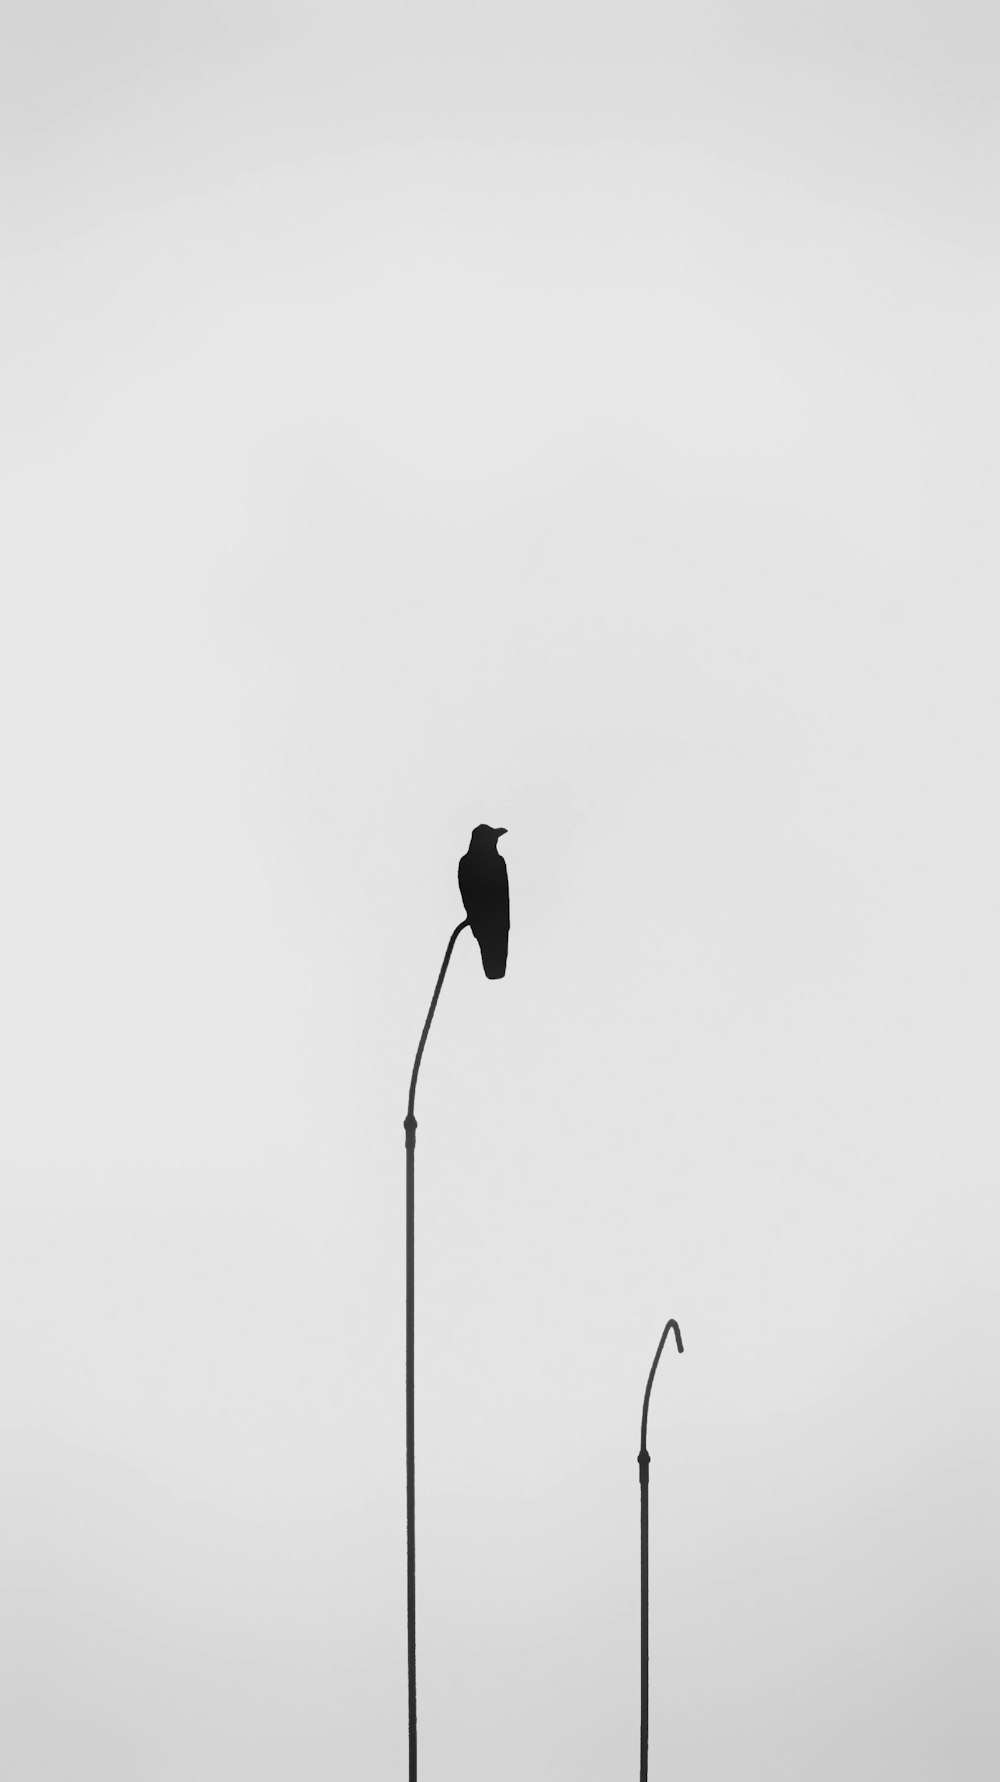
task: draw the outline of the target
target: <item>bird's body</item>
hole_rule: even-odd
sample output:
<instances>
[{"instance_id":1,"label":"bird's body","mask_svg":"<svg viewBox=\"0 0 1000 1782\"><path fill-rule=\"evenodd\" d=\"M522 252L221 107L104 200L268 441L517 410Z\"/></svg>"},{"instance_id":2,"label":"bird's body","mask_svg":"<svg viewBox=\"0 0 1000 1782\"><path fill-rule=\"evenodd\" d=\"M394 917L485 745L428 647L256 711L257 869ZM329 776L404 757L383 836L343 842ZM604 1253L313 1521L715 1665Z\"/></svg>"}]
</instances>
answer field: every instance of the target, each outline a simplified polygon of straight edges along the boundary
<instances>
[{"instance_id":1,"label":"bird's body","mask_svg":"<svg viewBox=\"0 0 1000 1782\"><path fill-rule=\"evenodd\" d=\"M472 931L479 945L486 978L501 979L506 972L509 926L509 893L506 863L497 851L497 839L507 831L480 824L472 832L469 849L460 861L458 871L459 888Z\"/></svg>"}]
</instances>

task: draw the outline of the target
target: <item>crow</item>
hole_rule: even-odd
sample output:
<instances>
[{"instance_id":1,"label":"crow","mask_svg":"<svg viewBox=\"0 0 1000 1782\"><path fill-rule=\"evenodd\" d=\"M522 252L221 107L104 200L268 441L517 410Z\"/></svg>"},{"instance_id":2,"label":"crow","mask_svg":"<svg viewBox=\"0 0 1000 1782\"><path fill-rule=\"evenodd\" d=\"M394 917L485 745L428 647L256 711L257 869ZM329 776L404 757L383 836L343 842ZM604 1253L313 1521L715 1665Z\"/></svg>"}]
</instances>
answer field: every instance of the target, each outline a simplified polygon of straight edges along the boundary
<instances>
[{"instance_id":1,"label":"crow","mask_svg":"<svg viewBox=\"0 0 1000 1782\"><path fill-rule=\"evenodd\" d=\"M479 945L485 974L488 979L503 978L506 970L509 926L509 895L507 870L504 858L498 854L496 845L499 837L508 832L504 829L481 824L472 831L469 849L459 862L458 873L459 888L472 931Z\"/></svg>"}]
</instances>

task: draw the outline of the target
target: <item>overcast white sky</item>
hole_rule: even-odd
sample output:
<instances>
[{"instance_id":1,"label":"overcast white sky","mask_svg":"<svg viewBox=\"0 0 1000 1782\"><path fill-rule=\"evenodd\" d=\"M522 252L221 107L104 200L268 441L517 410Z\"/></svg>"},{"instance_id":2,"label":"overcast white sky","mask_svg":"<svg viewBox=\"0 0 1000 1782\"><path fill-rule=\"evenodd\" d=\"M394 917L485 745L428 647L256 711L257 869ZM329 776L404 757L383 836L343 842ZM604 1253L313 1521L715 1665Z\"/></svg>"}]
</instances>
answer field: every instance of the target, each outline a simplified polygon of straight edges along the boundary
<instances>
[{"instance_id":1,"label":"overcast white sky","mask_svg":"<svg viewBox=\"0 0 1000 1782\"><path fill-rule=\"evenodd\" d=\"M513 917L508 979L488 984L464 936L438 1009L418 1096L418 1572L421 1777L430 1782L606 1782L636 1774L638 1748L638 1430L645 1376L665 1318L680 1320L687 1353L665 1352L652 1401L651 1777L681 1782L994 1782L1000 1610L996 1086L999 1061L997 607L1000 19L994 4L333 4L25 4L3 7L0 64L0 328L3 1200L0 1215L0 1775L18 1782L399 1782L406 1764L402 1122L411 1057L458 901L455 868L475 822L506 825Z\"/></svg>"}]
</instances>

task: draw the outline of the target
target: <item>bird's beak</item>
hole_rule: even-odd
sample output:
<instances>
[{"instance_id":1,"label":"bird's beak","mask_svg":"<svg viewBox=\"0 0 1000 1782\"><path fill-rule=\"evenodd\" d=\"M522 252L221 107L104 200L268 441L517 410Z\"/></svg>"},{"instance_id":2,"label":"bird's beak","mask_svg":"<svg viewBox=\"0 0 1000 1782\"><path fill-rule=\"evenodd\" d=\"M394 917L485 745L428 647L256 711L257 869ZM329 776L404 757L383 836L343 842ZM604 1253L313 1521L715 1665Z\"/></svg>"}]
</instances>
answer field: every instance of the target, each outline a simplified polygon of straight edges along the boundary
<instances>
[{"instance_id":1,"label":"bird's beak","mask_svg":"<svg viewBox=\"0 0 1000 1782\"><path fill-rule=\"evenodd\" d=\"M500 827L495 830L495 834L498 838L509 831L504 827Z\"/></svg>"}]
</instances>

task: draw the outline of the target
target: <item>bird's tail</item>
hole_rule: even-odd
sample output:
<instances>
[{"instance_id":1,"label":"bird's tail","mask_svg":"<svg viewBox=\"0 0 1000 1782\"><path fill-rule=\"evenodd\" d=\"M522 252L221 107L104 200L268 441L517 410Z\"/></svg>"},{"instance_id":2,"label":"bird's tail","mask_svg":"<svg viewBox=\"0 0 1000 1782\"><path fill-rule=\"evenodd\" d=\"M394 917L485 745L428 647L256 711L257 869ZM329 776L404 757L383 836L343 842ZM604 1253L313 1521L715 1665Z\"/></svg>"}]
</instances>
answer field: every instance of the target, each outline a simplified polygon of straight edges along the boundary
<instances>
[{"instance_id":1,"label":"bird's tail","mask_svg":"<svg viewBox=\"0 0 1000 1782\"><path fill-rule=\"evenodd\" d=\"M506 972L508 944L506 934L498 938L491 937L480 941L480 948L484 972L487 979L502 979Z\"/></svg>"}]
</instances>

